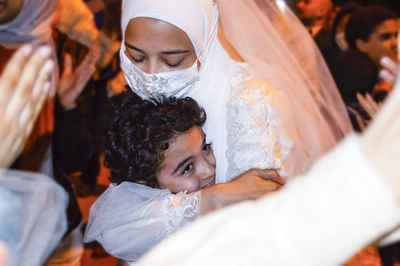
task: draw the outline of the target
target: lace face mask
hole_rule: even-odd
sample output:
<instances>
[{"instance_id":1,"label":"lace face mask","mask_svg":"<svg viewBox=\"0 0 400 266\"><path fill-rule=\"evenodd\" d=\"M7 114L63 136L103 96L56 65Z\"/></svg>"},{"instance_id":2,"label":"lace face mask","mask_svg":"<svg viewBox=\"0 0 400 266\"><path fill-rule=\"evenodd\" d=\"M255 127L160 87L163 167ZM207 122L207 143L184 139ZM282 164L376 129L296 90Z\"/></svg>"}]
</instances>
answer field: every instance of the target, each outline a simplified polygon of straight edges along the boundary
<instances>
[{"instance_id":1,"label":"lace face mask","mask_svg":"<svg viewBox=\"0 0 400 266\"><path fill-rule=\"evenodd\" d=\"M151 74L146 73L143 71L129 60L124 51L126 49L120 49L121 66L128 84L133 91L143 99L149 100L152 98L158 99L162 96L170 97L173 96L178 98L186 96L194 87L194 86L199 79L199 72L197 68L197 59L191 67L181 70Z\"/></svg>"}]
</instances>

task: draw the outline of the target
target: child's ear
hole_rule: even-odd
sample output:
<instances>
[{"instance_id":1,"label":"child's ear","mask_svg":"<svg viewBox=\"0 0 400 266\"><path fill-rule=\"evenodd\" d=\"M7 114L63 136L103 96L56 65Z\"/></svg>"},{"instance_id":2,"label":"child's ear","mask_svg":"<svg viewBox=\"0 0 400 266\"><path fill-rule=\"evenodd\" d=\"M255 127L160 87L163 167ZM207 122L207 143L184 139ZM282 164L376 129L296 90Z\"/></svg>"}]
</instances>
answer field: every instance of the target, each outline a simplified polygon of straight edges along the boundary
<instances>
[{"instance_id":1,"label":"child's ear","mask_svg":"<svg viewBox=\"0 0 400 266\"><path fill-rule=\"evenodd\" d=\"M358 50L364 53L368 53L368 42L361 39L357 39L356 42L356 46Z\"/></svg>"}]
</instances>

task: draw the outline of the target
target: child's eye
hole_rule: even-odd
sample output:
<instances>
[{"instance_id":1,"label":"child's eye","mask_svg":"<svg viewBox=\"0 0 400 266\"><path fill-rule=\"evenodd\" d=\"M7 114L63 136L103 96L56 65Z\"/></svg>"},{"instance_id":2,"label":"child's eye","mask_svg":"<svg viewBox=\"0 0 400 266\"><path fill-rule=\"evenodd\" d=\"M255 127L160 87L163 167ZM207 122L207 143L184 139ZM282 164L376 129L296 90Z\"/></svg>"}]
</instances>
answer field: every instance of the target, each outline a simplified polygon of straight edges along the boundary
<instances>
[{"instance_id":1,"label":"child's eye","mask_svg":"<svg viewBox=\"0 0 400 266\"><path fill-rule=\"evenodd\" d=\"M190 172L193 168L193 164L188 164L183 170L182 174L186 174Z\"/></svg>"},{"instance_id":2,"label":"child's eye","mask_svg":"<svg viewBox=\"0 0 400 266\"><path fill-rule=\"evenodd\" d=\"M202 151L207 151L211 150L212 146L212 145L210 142L209 144L205 144L202 149Z\"/></svg>"}]
</instances>

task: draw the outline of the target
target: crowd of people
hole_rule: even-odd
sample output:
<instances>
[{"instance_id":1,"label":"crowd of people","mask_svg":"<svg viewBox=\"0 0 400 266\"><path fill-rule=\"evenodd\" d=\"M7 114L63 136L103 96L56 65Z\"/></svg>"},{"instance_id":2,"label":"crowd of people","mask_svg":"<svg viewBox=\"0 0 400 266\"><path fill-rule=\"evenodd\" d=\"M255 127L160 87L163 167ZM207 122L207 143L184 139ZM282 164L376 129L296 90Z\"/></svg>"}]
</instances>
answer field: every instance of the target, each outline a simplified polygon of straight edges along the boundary
<instances>
[{"instance_id":1,"label":"crowd of people","mask_svg":"<svg viewBox=\"0 0 400 266\"><path fill-rule=\"evenodd\" d=\"M98 242L111 255L129 264L149 265L240 264L263 265L331 265L344 263L360 249L390 235L379 250L385 266L400 260L400 251L395 232L400 222L400 180L397 176L400 124L400 89L396 89L399 23L396 5L389 1L377 3L361 1L299 0L296 14L279 1L257 0L145 0L16 0L0 1L0 113L0 165L0 265L80 265L84 242ZM89 220L82 234L82 215L76 196L84 194L101 194L91 208ZM110 169L110 186L103 192L96 183L103 153L105 167ZM70 176L79 172L79 184L72 184Z\"/></svg>"}]
</instances>

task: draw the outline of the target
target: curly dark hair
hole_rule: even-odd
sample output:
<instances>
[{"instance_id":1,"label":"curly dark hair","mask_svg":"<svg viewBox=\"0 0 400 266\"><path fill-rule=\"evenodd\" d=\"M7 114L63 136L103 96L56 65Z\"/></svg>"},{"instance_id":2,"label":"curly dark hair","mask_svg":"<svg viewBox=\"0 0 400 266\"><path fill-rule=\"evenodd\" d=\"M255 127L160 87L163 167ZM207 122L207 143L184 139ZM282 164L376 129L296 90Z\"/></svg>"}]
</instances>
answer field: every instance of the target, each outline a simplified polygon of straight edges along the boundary
<instances>
[{"instance_id":1,"label":"curly dark hair","mask_svg":"<svg viewBox=\"0 0 400 266\"><path fill-rule=\"evenodd\" d=\"M124 181L134 182L156 188L159 187L156 177L160 169L160 165L164 158L164 153L168 148L170 143L179 135L186 132L194 126L202 127L206 119L206 112L191 98L164 98L152 101L142 100L130 90L112 98L106 116L105 141L105 159L104 163L111 171L110 181L119 184Z\"/></svg>"}]
</instances>

